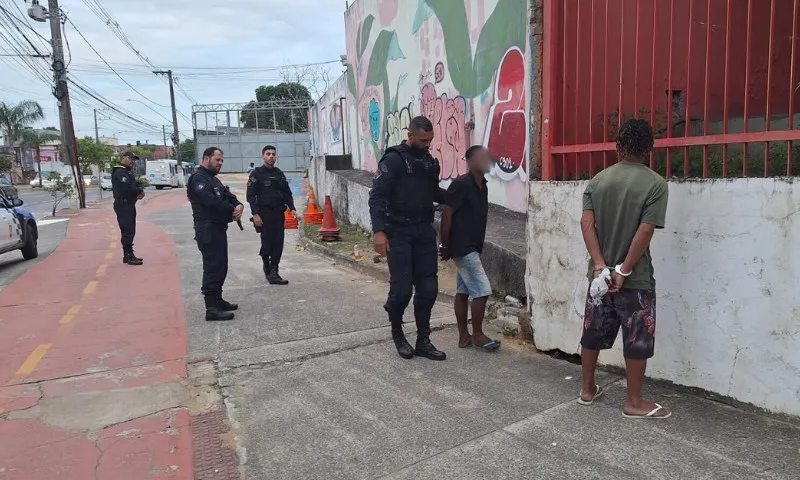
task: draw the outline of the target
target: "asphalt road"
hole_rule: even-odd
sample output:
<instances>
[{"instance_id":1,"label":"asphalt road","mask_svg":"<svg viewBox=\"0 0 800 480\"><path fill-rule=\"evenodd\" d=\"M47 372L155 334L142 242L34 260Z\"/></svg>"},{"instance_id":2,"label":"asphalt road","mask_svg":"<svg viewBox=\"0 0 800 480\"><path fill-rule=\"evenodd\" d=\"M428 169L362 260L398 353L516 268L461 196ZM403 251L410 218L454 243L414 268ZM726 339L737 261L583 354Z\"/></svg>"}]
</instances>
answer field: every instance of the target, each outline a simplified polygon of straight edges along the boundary
<instances>
[{"instance_id":1,"label":"asphalt road","mask_svg":"<svg viewBox=\"0 0 800 480\"><path fill-rule=\"evenodd\" d=\"M23 207L31 212L36 220L39 221L47 217L51 216L53 200L51 193L39 189L19 188L19 196L24 202ZM94 185L86 188L86 199L88 203L100 199L100 191L99 186ZM69 200L63 200L58 207L60 209L70 206ZM111 191L102 193L103 198L107 198L111 196ZM77 202L77 197L71 201Z\"/></svg>"}]
</instances>

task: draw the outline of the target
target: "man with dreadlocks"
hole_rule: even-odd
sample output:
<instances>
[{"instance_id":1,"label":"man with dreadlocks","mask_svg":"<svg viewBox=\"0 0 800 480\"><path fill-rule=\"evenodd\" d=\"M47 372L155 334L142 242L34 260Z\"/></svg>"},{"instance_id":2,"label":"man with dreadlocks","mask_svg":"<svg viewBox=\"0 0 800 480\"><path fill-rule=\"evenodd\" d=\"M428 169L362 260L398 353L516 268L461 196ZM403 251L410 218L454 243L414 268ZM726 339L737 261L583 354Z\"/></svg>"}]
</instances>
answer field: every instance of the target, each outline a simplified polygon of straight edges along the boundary
<instances>
[{"instance_id":1,"label":"man with dreadlocks","mask_svg":"<svg viewBox=\"0 0 800 480\"><path fill-rule=\"evenodd\" d=\"M623 334L623 351L626 362L627 394L622 414L627 418L666 419L672 412L659 405L642 399L642 386L647 360L653 356L656 309L655 283L649 245L655 230L664 227L668 196L667 181L644 164L652 149L654 141L652 129L647 121L632 118L620 127L617 142L618 163L602 171L591 180L584 193L581 226L584 241L590 256L588 275L590 281L606 272L610 274L608 293L597 299L587 297L581 346L582 374L583 378L579 404L590 405L603 393L594 376L600 350L611 348L621 326Z\"/></svg>"}]
</instances>

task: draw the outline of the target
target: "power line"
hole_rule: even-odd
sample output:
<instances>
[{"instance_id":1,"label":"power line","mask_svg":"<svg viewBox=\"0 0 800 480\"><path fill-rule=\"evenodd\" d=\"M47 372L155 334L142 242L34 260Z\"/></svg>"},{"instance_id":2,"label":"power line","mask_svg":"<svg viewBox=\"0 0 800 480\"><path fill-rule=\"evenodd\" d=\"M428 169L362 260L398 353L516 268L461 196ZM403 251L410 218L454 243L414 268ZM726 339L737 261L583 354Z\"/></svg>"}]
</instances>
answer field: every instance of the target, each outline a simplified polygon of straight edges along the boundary
<instances>
[{"instance_id":1,"label":"power line","mask_svg":"<svg viewBox=\"0 0 800 480\"><path fill-rule=\"evenodd\" d=\"M144 99L149 102L155 105L159 105L143 94L134 87L114 69L88 40L72 21L71 19L67 18L67 20L70 24L75 29L78 34L86 43L99 58L107 65L110 70L132 90ZM166 117L162 117L166 119Z\"/></svg>"}]
</instances>

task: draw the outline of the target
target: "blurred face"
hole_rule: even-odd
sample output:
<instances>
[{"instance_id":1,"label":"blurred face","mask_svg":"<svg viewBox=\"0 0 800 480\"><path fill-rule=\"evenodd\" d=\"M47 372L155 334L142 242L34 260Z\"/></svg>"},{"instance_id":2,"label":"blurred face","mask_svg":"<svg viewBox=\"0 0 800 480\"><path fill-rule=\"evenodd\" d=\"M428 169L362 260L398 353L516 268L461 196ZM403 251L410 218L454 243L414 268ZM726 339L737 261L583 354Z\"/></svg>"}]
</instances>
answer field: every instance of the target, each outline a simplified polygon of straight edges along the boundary
<instances>
[{"instance_id":1,"label":"blurred face","mask_svg":"<svg viewBox=\"0 0 800 480\"><path fill-rule=\"evenodd\" d=\"M222 152L220 150L216 150L212 156L208 157L204 157L203 162L203 166L208 170L215 173L219 173L224 161Z\"/></svg>"},{"instance_id":2,"label":"blurred face","mask_svg":"<svg viewBox=\"0 0 800 480\"><path fill-rule=\"evenodd\" d=\"M136 161L132 158L127 156L123 156L122 158L121 156L121 164L126 167L129 167Z\"/></svg>"},{"instance_id":3,"label":"blurred face","mask_svg":"<svg viewBox=\"0 0 800 480\"><path fill-rule=\"evenodd\" d=\"M409 130L408 135L408 144L413 147L419 149L427 151L430 147L432 141L434 137L433 131L427 132L423 130L416 131L416 132Z\"/></svg>"},{"instance_id":4,"label":"blurred face","mask_svg":"<svg viewBox=\"0 0 800 480\"><path fill-rule=\"evenodd\" d=\"M270 167L274 167L276 160L276 151L271 149L270 149L263 152L262 157L264 165Z\"/></svg>"},{"instance_id":5,"label":"blurred face","mask_svg":"<svg viewBox=\"0 0 800 480\"><path fill-rule=\"evenodd\" d=\"M472 155L469 160L469 167L471 171L481 172L485 174L488 173L491 169L493 161L487 149L483 148L472 153Z\"/></svg>"}]
</instances>

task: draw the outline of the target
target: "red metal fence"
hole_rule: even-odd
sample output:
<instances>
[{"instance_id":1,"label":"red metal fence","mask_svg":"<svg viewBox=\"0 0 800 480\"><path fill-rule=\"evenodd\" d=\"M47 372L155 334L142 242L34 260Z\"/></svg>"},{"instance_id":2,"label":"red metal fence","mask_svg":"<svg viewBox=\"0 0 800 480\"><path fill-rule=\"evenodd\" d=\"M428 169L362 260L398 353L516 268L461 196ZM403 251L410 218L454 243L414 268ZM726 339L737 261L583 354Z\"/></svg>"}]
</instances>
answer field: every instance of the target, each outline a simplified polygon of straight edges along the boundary
<instances>
[{"instance_id":1,"label":"red metal fence","mask_svg":"<svg viewBox=\"0 0 800 480\"><path fill-rule=\"evenodd\" d=\"M656 134L655 150L650 159L650 167L669 177L800 176L800 141L800 130L795 130L795 105L800 96L797 73L800 0L543 0L544 14L543 76L542 179L551 180L587 178L616 161L614 138L617 128L626 118L637 117L649 120Z\"/></svg>"}]
</instances>

